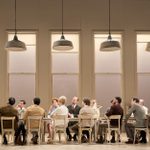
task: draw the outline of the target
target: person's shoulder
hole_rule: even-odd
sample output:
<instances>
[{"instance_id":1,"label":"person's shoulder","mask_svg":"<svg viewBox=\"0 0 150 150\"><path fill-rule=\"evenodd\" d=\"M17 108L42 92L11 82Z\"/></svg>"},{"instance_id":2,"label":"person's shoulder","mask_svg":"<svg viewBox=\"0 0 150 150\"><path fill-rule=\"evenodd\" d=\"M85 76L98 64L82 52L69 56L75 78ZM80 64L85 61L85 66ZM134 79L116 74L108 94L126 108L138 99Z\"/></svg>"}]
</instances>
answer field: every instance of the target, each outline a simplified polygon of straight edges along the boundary
<instances>
[{"instance_id":1,"label":"person's shoulder","mask_svg":"<svg viewBox=\"0 0 150 150\"><path fill-rule=\"evenodd\" d=\"M26 110L29 110L33 108L34 106L35 105L31 105L27 107Z\"/></svg>"},{"instance_id":2,"label":"person's shoulder","mask_svg":"<svg viewBox=\"0 0 150 150\"><path fill-rule=\"evenodd\" d=\"M76 108L80 109L82 108L78 105L77 104Z\"/></svg>"},{"instance_id":3,"label":"person's shoulder","mask_svg":"<svg viewBox=\"0 0 150 150\"><path fill-rule=\"evenodd\" d=\"M64 105L63 104L63 108L67 109L68 111L68 107Z\"/></svg>"},{"instance_id":4,"label":"person's shoulder","mask_svg":"<svg viewBox=\"0 0 150 150\"><path fill-rule=\"evenodd\" d=\"M119 103L117 106L118 108L123 110L123 108Z\"/></svg>"},{"instance_id":5,"label":"person's shoulder","mask_svg":"<svg viewBox=\"0 0 150 150\"><path fill-rule=\"evenodd\" d=\"M116 105L112 105L109 110L113 110L118 108L118 106Z\"/></svg>"},{"instance_id":6,"label":"person's shoulder","mask_svg":"<svg viewBox=\"0 0 150 150\"><path fill-rule=\"evenodd\" d=\"M9 106L5 105L7 106L1 106L0 109L1 110L5 109Z\"/></svg>"},{"instance_id":7,"label":"person's shoulder","mask_svg":"<svg viewBox=\"0 0 150 150\"><path fill-rule=\"evenodd\" d=\"M80 112L84 111L84 107L81 107Z\"/></svg>"},{"instance_id":8,"label":"person's shoulder","mask_svg":"<svg viewBox=\"0 0 150 150\"><path fill-rule=\"evenodd\" d=\"M43 107L39 106L39 109L43 111L45 111L45 109Z\"/></svg>"},{"instance_id":9,"label":"person's shoulder","mask_svg":"<svg viewBox=\"0 0 150 150\"><path fill-rule=\"evenodd\" d=\"M65 106L68 108L69 108L72 106L70 105Z\"/></svg>"},{"instance_id":10,"label":"person's shoulder","mask_svg":"<svg viewBox=\"0 0 150 150\"><path fill-rule=\"evenodd\" d=\"M148 110L149 108L145 106L143 106L144 108Z\"/></svg>"},{"instance_id":11,"label":"person's shoulder","mask_svg":"<svg viewBox=\"0 0 150 150\"><path fill-rule=\"evenodd\" d=\"M18 114L18 109L17 111L14 107L13 109L14 113Z\"/></svg>"}]
</instances>

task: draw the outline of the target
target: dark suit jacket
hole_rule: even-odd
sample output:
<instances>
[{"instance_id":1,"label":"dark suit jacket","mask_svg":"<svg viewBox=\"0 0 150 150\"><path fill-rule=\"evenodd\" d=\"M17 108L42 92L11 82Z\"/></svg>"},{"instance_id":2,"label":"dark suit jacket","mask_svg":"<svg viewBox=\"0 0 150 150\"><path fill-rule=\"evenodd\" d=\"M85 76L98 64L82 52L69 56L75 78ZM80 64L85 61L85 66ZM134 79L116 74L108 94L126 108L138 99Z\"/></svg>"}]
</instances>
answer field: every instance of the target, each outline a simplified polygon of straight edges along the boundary
<instances>
[{"instance_id":1,"label":"dark suit jacket","mask_svg":"<svg viewBox=\"0 0 150 150\"><path fill-rule=\"evenodd\" d=\"M9 105L5 106L0 108L0 117L3 116L11 117L15 116L15 129L17 129L18 125L18 119L19 121L18 116L18 112L13 106ZM4 127L7 128L11 127L11 123L9 121L5 121L7 122L4 122Z\"/></svg>"},{"instance_id":2,"label":"dark suit jacket","mask_svg":"<svg viewBox=\"0 0 150 150\"><path fill-rule=\"evenodd\" d=\"M122 122L123 112L123 108L118 104L111 106L110 110L105 114L108 116L108 117L112 115L121 115L121 117L120 124ZM110 123L110 124L115 126L118 125L118 121L114 119L115 120L111 120Z\"/></svg>"},{"instance_id":3,"label":"dark suit jacket","mask_svg":"<svg viewBox=\"0 0 150 150\"><path fill-rule=\"evenodd\" d=\"M68 105L67 107L69 111L69 113L74 115L74 117L78 117L79 112L81 108L79 105L76 105L75 109L72 105Z\"/></svg>"}]
</instances>

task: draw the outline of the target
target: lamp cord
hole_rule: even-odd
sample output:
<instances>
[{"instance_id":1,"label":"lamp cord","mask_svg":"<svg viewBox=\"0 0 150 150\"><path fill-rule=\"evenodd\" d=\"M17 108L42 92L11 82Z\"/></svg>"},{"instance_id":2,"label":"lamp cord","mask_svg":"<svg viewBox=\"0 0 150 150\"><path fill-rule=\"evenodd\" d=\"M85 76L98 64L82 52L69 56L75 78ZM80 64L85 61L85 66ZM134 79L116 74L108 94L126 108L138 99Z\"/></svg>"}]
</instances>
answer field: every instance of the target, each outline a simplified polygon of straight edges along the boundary
<instances>
[{"instance_id":1,"label":"lamp cord","mask_svg":"<svg viewBox=\"0 0 150 150\"><path fill-rule=\"evenodd\" d=\"M14 18L15 24L15 36L17 34L16 23L16 0L15 1L15 20Z\"/></svg>"},{"instance_id":2,"label":"lamp cord","mask_svg":"<svg viewBox=\"0 0 150 150\"><path fill-rule=\"evenodd\" d=\"M62 36L63 34L63 0L62 1Z\"/></svg>"},{"instance_id":3,"label":"lamp cord","mask_svg":"<svg viewBox=\"0 0 150 150\"><path fill-rule=\"evenodd\" d=\"M110 0L109 0L109 4L108 13L108 18L109 30L109 34L108 39L111 40L112 39L111 34L110 23L111 21L110 14L111 16L110 11Z\"/></svg>"}]
</instances>

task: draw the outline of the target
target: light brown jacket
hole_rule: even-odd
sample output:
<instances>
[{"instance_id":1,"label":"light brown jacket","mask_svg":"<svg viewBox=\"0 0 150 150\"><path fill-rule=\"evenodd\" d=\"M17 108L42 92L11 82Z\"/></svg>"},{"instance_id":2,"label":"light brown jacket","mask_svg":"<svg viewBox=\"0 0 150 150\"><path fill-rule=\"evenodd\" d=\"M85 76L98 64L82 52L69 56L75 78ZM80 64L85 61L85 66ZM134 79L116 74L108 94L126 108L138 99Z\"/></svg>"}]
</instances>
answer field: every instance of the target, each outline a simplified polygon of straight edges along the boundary
<instances>
[{"instance_id":1,"label":"light brown jacket","mask_svg":"<svg viewBox=\"0 0 150 150\"><path fill-rule=\"evenodd\" d=\"M27 123L27 120L28 116L44 116L45 112L45 110L41 107L38 105L36 105L34 104L30 106L26 109L23 120L24 120L25 123ZM38 123L34 122L31 123L31 128L36 128L38 125Z\"/></svg>"}]
</instances>

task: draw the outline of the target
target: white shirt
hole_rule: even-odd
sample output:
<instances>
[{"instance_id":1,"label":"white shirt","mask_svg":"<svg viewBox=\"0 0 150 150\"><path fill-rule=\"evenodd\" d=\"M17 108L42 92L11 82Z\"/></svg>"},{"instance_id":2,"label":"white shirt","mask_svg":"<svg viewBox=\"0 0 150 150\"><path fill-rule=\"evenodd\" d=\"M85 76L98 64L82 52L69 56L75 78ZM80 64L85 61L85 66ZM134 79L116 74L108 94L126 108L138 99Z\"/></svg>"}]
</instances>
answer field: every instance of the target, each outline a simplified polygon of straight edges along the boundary
<instances>
[{"instance_id":1,"label":"white shirt","mask_svg":"<svg viewBox=\"0 0 150 150\"><path fill-rule=\"evenodd\" d=\"M51 116L55 118L55 116L60 115L66 115L66 118L68 118L68 108L64 105L62 105L58 107L51 113ZM68 119L66 120L66 124L64 124L64 120L60 119L55 121L55 126L58 125L56 126L67 125L68 123Z\"/></svg>"},{"instance_id":2,"label":"white shirt","mask_svg":"<svg viewBox=\"0 0 150 150\"><path fill-rule=\"evenodd\" d=\"M19 115L19 119L23 119L25 111L26 111L26 108L24 107L20 108L19 106L17 109Z\"/></svg>"},{"instance_id":3,"label":"white shirt","mask_svg":"<svg viewBox=\"0 0 150 150\"><path fill-rule=\"evenodd\" d=\"M56 115L68 115L68 108L64 105L62 105L58 107L51 113L51 116Z\"/></svg>"}]
</instances>

